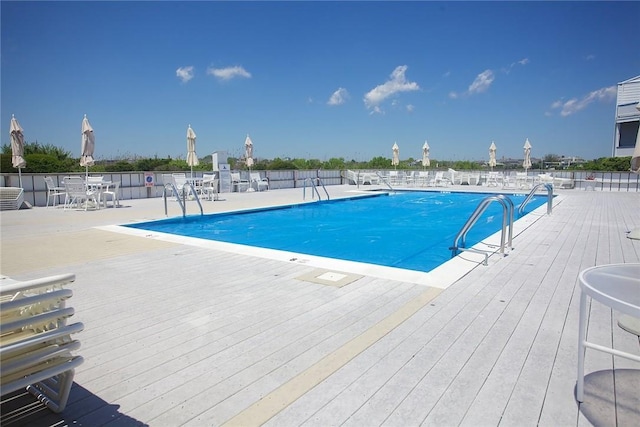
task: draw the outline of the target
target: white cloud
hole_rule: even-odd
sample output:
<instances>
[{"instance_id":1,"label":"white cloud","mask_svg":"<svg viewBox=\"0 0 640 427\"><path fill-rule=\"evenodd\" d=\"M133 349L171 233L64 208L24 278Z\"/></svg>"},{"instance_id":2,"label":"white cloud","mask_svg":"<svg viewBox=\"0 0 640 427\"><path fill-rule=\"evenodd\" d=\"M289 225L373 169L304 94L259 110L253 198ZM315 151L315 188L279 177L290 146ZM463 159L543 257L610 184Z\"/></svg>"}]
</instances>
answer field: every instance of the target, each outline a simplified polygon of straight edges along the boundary
<instances>
[{"instance_id":1,"label":"white cloud","mask_svg":"<svg viewBox=\"0 0 640 427\"><path fill-rule=\"evenodd\" d=\"M509 74L513 68L519 65L521 66L525 66L526 65L530 62L528 58L524 58L520 60L512 63L507 67L501 69L504 73Z\"/></svg>"},{"instance_id":2,"label":"white cloud","mask_svg":"<svg viewBox=\"0 0 640 427\"><path fill-rule=\"evenodd\" d=\"M493 71L488 69L483 72L479 74L471 85L469 86L468 91L469 94L473 94L485 92L490 86L495 79Z\"/></svg>"},{"instance_id":3,"label":"white cloud","mask_svg":"<svg viewBox=\"0 0 640 427\"><path fill-rule=\"evenodd\" d=\"M344 88L340 87L333 93L327 103L328 105L332 105L332 106L344 104L349 98L349 94L347 90Z\"/></svg>"},{"instance_id":4,"label":"white cloud","mask_svg":"<svg viewBox=\"0 0 640 427\"><path fill-rule=\"evenodd\" d=\"M414 105L410 104L409 103L406 107L406 110L409 112L413 112L415 109Z\"/></svg>"},{"instance_id":5,"label":"white cloud","mask_svg":"<svg viewBox=\"0 0 640 427\"><path fill-rule=\"evenodd\" d=\"M176 70L176 76L181 79L183 83L185 83L192 79L194 76L194 67L192 66L187 66L185 67L181 67Z\"/></svg>"},{"instance_id":6,"label":"white cloud","mask_svg":"<svg viewBox=\"0 0 640 427\"><path fill-rule=\"evenodd\" d=\"M210 67L206 70L208 75L212 75L221 80L229 80L238 77L250 78L252 77L250 73L246 71L243 67L239 66L235 66L231 67L221 68L216 68Z\"/></svg>"},{"instance_id":7,"label":"white cloud","mask_svg":"<svg viewBox=\"0 0 640 427\"><path fill-rule=\"evenodd\" d=\"M587 55L585 59L588 61L593 60L597 57L593 54L588 54L590 55Z\"/></svg>"},{"instance_id":8,"label":"white cloud","mask_svg":"<svg viewBox=\"0 0 640 427\"><path fill-rule=\"evenodd\" d=\"M380 113L382 112L380 105L387 98L401 92L415 91L421 89L417 83L407 81L405 77L405 73L408 67L405 64L396 68L391 74L389 80L382 84L377 86L369 92L365 94L364 99L365 106L373 112Z\"/></svg>"},{"instance_id":9,"label":"white cloud","mask_svg":"<svg viewBox=\"0 0 640 427\"><path fill-rule=\"evenodd\" d=\"M571 115L579 111L584 109L592 103L598 101L608 102L615 99L617 95L617 86L610 86L593 91L579 99L576 97L564 102L560 100L553 103L551 108L556 109L561 108L560 115L564 117Z\"/></svg>"}]
</instances>

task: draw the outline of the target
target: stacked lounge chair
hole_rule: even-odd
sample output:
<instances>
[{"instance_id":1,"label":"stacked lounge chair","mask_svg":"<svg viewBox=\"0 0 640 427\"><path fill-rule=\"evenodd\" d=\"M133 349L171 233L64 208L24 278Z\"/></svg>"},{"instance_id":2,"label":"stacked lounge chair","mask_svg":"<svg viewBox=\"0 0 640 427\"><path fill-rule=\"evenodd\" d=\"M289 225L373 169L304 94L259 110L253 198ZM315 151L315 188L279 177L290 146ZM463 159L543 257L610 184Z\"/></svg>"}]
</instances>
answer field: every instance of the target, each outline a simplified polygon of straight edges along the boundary
<instances>
[{"instance_id":1,"label":"stacked lounge chair","mask_svg":"<svg viewBox=\"0 0 640 427\"><path fill-rule=\"evenodd\" d=\"M0 383L3 396L25 388L53 412L62 412L66 406L73 381L75 369L83 362L83 357L71 354L80 347L80 342L72 339L72 335L81 331L85 328L82 323L67 324L67 319L74 314L73 308L67 307L66 302L72 295L72 290L62 288L76 279L74 274L65 274L20 282L3 277L0 283Z\"/></svg>"}]
</instances>

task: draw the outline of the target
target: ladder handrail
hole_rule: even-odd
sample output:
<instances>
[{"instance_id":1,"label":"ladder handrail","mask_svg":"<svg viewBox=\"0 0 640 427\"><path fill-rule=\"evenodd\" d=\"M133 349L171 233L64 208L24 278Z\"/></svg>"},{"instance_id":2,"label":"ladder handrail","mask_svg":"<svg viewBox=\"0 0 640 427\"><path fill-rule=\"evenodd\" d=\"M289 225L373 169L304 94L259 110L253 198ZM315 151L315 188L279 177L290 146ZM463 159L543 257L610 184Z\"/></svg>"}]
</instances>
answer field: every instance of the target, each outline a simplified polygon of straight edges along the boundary
<instances>
[{"instance_id":1,"label":"ladder handrail","mask_svg":"<svg viewBox=\"0 0 640 427\"><path fill-rule=\"evenodd\" d=\"M518 214L522 215L525 207L530 201L534 196L537 189L543 186L547 189L547 213L549 216L552 212L553 198L553 184L547 183L539 183L534 186L525 199L518 207Z\"/></svg>"},{"instance_id":2,"label":"ladder handrail","mask_svg":"<svg viewBox=\"0 0 640 427\"><path fill-rule=\"evenodd\" d=\"M515 207L513 201L508 197L502 194L501 194L497 196L501 198L502 198L508 203L509 213L508 223L509 227L508 241L508 245L510 249L513 249L512 239L513 235L513 229L514 217Z\"/></svg>"},{"instance_id":3,"label":"ladder handrail","mask_svg":"<svg viewBox=\"0 0 640 427\"><path fill-rule=\"evenodd\" d=\"M324 190L327 197L327 200L331 200L328 192L324 184L320 178L312 178L308 177L309 178L305 178L303 188L303 200L307 199L306 198L306 192L307 182L308 180L311 184L312 190L312 198L314 198L316 193L318 197L318 201L321 201L322 199L316 184L315 181L317 179L320 184Z\"/></svg>"},{"instance_id":4,"label":"ladder handrail","mask_svg":"<svg viewBox=\"0 0 640 427\"><path fill-rule=\"evenodd\" d=\"M183 186L182 196L182 200L180 199L178 190L174 183L166 183L163 188L163 195L165 211L165 216L168 216L167 195L167 188L169 188L173 191L180 206L184 217L186 217L186 193ZM199 206L200 210L200 214L203 215L203 208L193 185L188 181L184 186L189 186L193 195Z\"/></svg>"},{"instance_id":5,"label":"ladder handrail","mask_svg":"<svg viewBox=\"0 0 640 427\"><path fill-rule=\"evenodd\" d=\"M489 204L495 201L499 202L503 208L503 217L501 235L500 253L504 253L505 243L505 236L508 218L509 217L508 212L511 211L511 219L513 215L512 211L509 207L514 205L507 196L501 195L494 195L484 198L479 204L457 235L451 248L452 252L452 256L456 256L458 249L458 243L461 238L462 240L462 247L465 246L466 235L470 229L477 221L487 208ZM512 235L512 221L509 221L510 235ZM509 243L511 247L511 241Z\"/></svg>"},{"instance_id":6,"label":"ladder handrail","mask_svg":"<svg viewBox=\"0 0 640 427\"><path fill-rule=\"evenodd\" d=\"M389 181L385 179L385 177L380 174L381 173L377 171L376 174L382 182L388 186L391 191L395 191L393 187L390 185Z\"/></svg>"}]
</instances>

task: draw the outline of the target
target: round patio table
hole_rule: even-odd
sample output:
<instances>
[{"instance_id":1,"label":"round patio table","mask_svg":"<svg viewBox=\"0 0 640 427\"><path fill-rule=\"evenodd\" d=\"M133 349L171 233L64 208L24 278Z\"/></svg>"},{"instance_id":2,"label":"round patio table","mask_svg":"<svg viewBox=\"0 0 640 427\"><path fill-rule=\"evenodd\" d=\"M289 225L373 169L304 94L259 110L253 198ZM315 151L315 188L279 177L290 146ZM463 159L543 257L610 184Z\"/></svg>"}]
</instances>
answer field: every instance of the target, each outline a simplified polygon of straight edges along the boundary
<instances>
[{"instance_id":1,"label":"round patio table","mask_svg":"<svg viewBox=\"0 0 640 427\"><path fill-rule=\"evenodd\" d=\"M640 263L627 263L625 264L610 264L592 267L582 271L579 276L581 291L579 327L578 366L578 373L576 395L578 401L582 402L584 398L584 362L586 347L640 362L640 356L635 355L608 347L588 342L586 336L587 310L587 296L621 313L636 318L640 318Z\"/></svg>"}]
</instances>

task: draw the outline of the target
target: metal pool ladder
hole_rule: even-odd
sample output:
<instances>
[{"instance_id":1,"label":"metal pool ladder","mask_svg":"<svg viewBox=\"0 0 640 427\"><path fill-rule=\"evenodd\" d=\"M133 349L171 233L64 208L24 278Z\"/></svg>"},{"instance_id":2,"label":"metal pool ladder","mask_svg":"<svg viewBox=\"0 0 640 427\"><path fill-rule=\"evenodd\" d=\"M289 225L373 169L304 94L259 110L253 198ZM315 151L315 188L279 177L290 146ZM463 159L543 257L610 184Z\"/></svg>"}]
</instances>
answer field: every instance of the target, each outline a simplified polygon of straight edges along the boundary
<instances>
[{"instance_id":1,"label":"metal pool ladder","mask_svg":"<svg viewBox=\"0 0 640 427\"><path fill-rule=\"evenodd\" d=\"M510 198L503 195L491 195L482 200L457 235L452 246L452 257L455 257L459 251L467 251L484 254L485 258L483 265L488 265L488 255L491 251L486 251L470 248L465 248L466 242L466 235L471 228L477 221L482 214L492 202L497 202L501 204L503 208L503 214L501 236L500 253L504 254L506 236L508 226L508 244L511 249L512 247L514 205ZM458 243L461 239L461 244Z\"/></svg>"},{"instance_id":2,"label":"metal pool ladder","mask_svg":"<svg viewBox=\"0 0 640 427\"><path fill-rule=\"evenodd\" d=\"M309 182L311 187L312 195L312 199L315 198L316 193L318 197L318 201L321 201L322 199L315 181L317 180L319 185L321 185L325 193L328 201L330 197L326 188L324 184L320 178L305 178L303 186L303 201L306 197L307 182Z\"/></svg>"},{"instance_id":3,"label":"metal pool ladder","mask_svg":"<svg viewBox=\"0 0 640 427\"><path fill-rule=\"evenodd\" d=\"M191 182L184 183L182 194L182 200L179 196L179 193L176 186L172 183L168 183L164 185L163 191L163 195L165 212L165 216L168 216L167 197L167 188L171 189L176 196L176 200L177 200L181 208L184 218L186 215L186 196L187 192L185 187L189 187L191 194L193 194L195 199L197 202L200 209L200 214L203 215L203 209L200 201L196 191Z\"/></svg>"},{"instance_id":4,"label":"metal pool ladder","mask_svg":"<svg viewBox=\"0 0 640 427\"><path fill-rule=\"evenodd\" d=\"M525 207L534 196L537 189L543 186L547 189L547 214L551 215L552 211L553 199L553 185L548 183L539 183L534 186L523 202L519 205L518 209L518 213L520 216L523 212Z\"/></svg>"},{"instance_id":5,"label":"metal pool ladder","mask_svg":"<svg viewBox=\"0 0 640 427\"><path fill-rule=\"evenodd\" d=\"M380 172L376 172L376 174L379 178L379 180L385 184L390 190L395 192L395 190L391 185L386 177L380 174Z\"/></svg>"}]
</instances>

